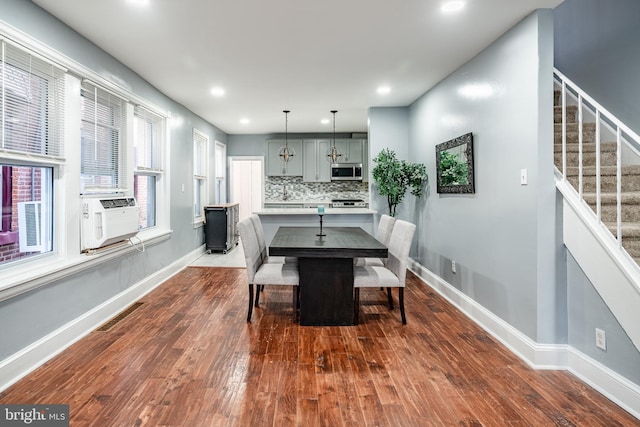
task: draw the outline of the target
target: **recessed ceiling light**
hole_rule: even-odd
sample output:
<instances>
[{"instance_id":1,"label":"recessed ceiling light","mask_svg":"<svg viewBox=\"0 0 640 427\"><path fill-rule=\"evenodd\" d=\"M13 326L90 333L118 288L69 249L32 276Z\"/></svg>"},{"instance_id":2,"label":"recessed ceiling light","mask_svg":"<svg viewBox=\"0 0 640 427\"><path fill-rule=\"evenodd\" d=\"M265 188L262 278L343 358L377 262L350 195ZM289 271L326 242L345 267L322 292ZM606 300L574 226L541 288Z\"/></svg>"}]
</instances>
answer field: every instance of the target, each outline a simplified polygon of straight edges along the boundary
<instances>
[{"instance_id":1,"label":"recessed ceiling light","mask_svg":"<svg viewBox=\"0 0 640 427\"><path fill-rule=\"evenodd\" d=\"M224 96L225 92L225 90L221 87L213 87L210 91L210 92L213 96L220 97Z\"/></svg>"},{"instance_id":2,"label":"recessed ceiling light","mask_svg":"<svg viewBox=\"0 0 640 427\"><path fill-rule=\"evenodd\" d=\"M457 1L450 1L443 3L441 7L441 11L444 13L451 13L461 11L465 6L465 1L461 1L455 0Z\"/></svg>"},{"instance_id":3,"label":"recessed ceiling light","mask_svg":"<svg viewBox=\"0 0 640 427\"><path fill-rule=\"evenodd\" d=\"M247 118L241 118L240 121L241 124L246 125L250 123L250 120Z\"/></svg>"},{"instance_id":4,"label":"recessed ceiling light","mask_svg":"<svg viewBox=\"0 0 640 427\"><path fill-rule=\"evenodd\" d=\"M321 120L321 124L326 125L330 123L330 120L326 118L324 118Z\"/></svg>"},{"instance_id":5,"label":"recessed ceiling light","mask_svg":"<svg viewBox=\"0 0 640 427\"><path fill-rule=\"evenodd\" d=\"M388 86L380 86L379 88L378 86L377 92L378 94L383 95L389 94L391 92L391 88Z\"/></svg>"}]
</instances>

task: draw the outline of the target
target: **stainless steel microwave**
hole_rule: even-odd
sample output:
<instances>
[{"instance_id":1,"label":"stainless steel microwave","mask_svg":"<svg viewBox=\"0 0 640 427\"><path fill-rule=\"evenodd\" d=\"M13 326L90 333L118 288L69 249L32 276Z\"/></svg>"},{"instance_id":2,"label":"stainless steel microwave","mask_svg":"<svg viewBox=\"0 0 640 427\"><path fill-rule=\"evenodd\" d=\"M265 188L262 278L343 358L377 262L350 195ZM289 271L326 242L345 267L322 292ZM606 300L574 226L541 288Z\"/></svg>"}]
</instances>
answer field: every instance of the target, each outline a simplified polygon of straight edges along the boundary
<instances>
[{"instance_id":1,"label":"stainless steel microwave","mask_svg":"<svg viewBox=\"0 0 640 427\"><path fill-rule=\"evenodd\" d=\"M362 174L362 163L339 163L337 164L331 164L331 180L334 181L344 180L349 181L360 181L363 179Z\"/></svg>"}]
</instances>

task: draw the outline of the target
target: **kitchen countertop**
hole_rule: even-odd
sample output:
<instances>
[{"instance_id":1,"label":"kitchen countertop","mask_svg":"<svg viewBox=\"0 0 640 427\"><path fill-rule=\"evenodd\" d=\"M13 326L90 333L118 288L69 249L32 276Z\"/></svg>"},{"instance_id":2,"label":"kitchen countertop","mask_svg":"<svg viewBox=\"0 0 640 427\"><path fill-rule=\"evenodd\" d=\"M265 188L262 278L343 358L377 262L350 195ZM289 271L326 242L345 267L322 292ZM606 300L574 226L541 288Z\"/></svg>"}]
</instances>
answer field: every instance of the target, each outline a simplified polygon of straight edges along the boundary
<instances>
[{"instance_id":1,"label":"kitchen countertop","mask_svg":"<svg viewBox=\"0 0 640 427\"><path fill-rule=\"evenodd\" d=\"M265 200L264 203L267 204L277 204L284 205L291 204L295 205L304 204L319 204L323 205L328 206L332 203L330 200L319 200L315 201L309 200Z\"/></svg>"},{"instance_id":2,"label":"kitchen countertop","mask_svg":"<svg viewBox=\"0 0 640 427\"><path fill-rule=\"evenodd\" d=\"M317 209L313 208L264 208L254 212L260 215L317 215ZM367 208L325 208L325 215L335 215L374 214L378 212Z\"/></svg>"}]
</instances>

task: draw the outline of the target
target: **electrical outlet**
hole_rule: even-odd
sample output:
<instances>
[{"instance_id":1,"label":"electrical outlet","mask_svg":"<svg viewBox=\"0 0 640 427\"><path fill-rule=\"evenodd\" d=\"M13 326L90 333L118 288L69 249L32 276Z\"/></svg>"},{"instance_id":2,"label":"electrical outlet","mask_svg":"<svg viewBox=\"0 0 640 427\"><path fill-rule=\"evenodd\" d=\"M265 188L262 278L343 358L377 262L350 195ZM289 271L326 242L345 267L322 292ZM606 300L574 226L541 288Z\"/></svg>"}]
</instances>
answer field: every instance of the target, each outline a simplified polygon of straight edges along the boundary
<instances>
[{"instance_id":1,"label":"electrical outlet","mask_svg":"<svg viewBox=\"0 0 640 427\"><path fill-rule=\"evenodd\" d=\"M598 328L596 328L595 331L596 342L596 346L601 349L606 351L606 338L605 331Z\"/></svg>"},{"instance_id":2,"label":"electrical outlet","mask_svg":"<svg viewBox=\"0 0 640 427\"><path fill-rule=\"evenodd\" d=\"M456 273L456 263L453 259L451 262L451 267L452 273Z\"/></svg>"}]
</instances>

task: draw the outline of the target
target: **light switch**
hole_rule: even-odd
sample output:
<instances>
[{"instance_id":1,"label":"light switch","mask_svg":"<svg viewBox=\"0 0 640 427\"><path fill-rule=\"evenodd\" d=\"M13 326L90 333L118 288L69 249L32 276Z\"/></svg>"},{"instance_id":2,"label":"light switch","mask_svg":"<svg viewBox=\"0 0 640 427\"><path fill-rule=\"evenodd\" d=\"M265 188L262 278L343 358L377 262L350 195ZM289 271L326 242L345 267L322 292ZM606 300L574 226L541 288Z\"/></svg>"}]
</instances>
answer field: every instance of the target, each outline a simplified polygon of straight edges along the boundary
<instances>
[{"instance_id":1,"label":"light switch","mask_svg":"<svg viewBox=\"0 0 640 427\"><path fill-rule=\"evenodd\" d=\"M527 185L528 183L528 174L527 169L521 169L520 181L521 185Z\"/></svg>"}]
</instances>

